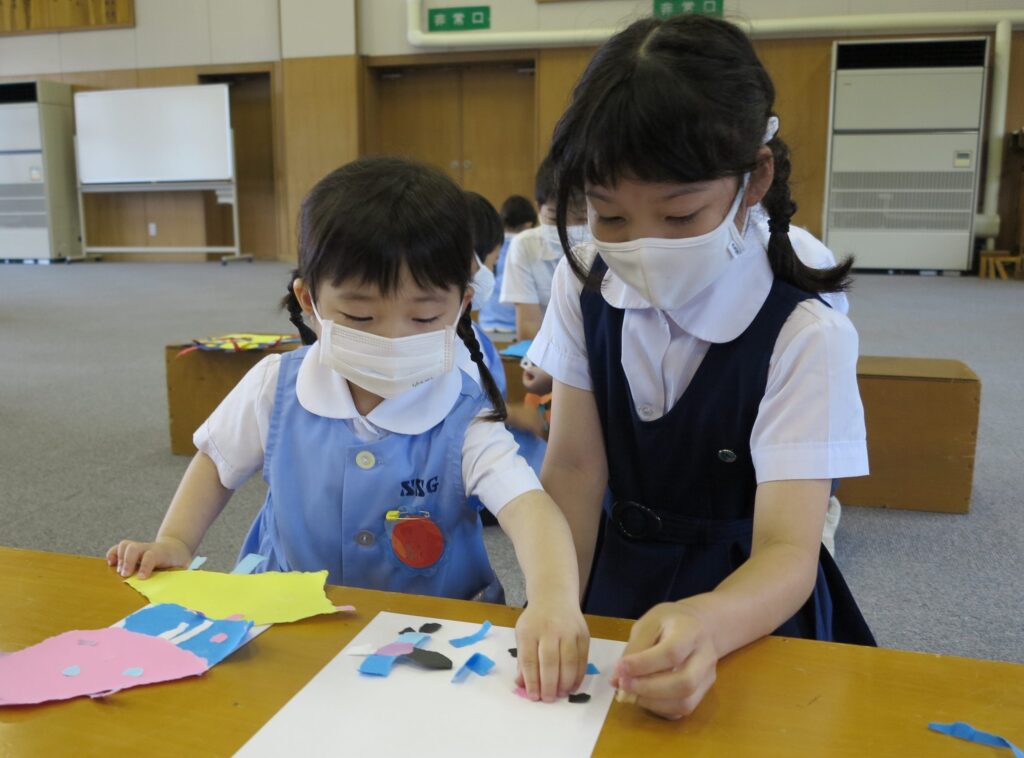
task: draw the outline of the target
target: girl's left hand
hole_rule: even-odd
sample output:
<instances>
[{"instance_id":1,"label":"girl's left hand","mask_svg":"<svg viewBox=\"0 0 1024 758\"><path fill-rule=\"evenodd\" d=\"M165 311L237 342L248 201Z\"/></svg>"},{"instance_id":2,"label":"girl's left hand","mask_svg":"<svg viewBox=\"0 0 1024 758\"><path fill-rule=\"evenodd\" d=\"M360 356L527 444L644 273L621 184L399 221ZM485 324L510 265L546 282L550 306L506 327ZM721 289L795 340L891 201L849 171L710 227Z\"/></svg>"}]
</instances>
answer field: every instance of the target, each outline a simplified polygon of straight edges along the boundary
<instances>
[{"instance_id":1,"label":"girl's left hand","mask_svg":"<svg viewBox=\"0 0 1024 758\"><path fill-rule=\"evenodd\" d=\"M713 643L710 629L701 617L682 603L659 603L634 624L623 656L616 666L610 682L638 705L663 718L674 720L692 713L715 681L718 656Z\"/></svg>"},{"instance_id":2,"label":"girl's left hand","mask_svg":"<svg viewBox=\"0 0 1024 758\"><path fill-rule=\"evenodd\" d=\"M551 603L542 599L536 602L532 600L520 616L516 626L518 673L516 685L525 688L530 699L552 702L557 698L564 697L576 690L582 682L586 671L589 649L589 631L578 605L574 603Z\"/></svg>"}]
</instances>

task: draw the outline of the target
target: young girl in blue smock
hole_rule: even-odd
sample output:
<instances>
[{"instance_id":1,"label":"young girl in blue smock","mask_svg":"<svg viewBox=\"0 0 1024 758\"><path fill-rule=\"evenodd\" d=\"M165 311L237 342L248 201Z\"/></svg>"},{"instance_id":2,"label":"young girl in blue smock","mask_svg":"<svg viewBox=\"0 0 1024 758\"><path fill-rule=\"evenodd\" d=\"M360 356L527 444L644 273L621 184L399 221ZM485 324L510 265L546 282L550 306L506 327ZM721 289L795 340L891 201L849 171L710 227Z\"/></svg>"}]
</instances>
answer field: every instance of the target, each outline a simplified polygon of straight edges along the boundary
<instances>
[{"instance_id":1,"label":"young girl in blue smock","mask_svg":"<svg viewBox=\"0 0 1024 758\"><path fill-rule=\"evenodd\" d=\"M570 531L560 511L544 492L504 426L505 406L483 358L469 318L473 252L466 197L450 179L434 168L395 158L367 158L348 164L319 181L303 202L299 223L299 264L286 301L307 345L293 352L267 356L244 377L194 436L197 449L154 542L122 541L107 554L122 576L148 577L154 569L188 566L205 533L239 485L259 470L268 484L267 498L240 551L266 557L262 570L327 571L333 584L501 603L503 591L487 560L479 513L466 503L472 494L494 515L513 543L525 577L529 603L517 626L521 679L532 697L550 700L577 687L586 669L588 636L578 603L578 579Z\"/></svg>"}]
</instances>

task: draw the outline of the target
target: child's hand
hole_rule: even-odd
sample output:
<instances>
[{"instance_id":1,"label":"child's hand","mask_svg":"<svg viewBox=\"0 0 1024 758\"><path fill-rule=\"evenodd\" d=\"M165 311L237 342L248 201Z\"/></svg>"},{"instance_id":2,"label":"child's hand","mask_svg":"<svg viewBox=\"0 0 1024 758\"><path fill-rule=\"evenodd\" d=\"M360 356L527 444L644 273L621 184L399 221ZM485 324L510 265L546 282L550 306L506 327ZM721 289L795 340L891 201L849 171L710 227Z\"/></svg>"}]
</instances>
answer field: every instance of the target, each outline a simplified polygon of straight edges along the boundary
<instances>
[{"instance_id":1,"label":"child's hand","mask_svg":"<svg viewBox=\"0 0 1024 758\"><path fill-rule=\"evenodd\" d=\"M585 675L589 649L589 631L579 607L573 603L551 603L542 599L536 602L532 600L520 616L516 626L518 673L516 684L525 688L531 700L543 699L546 703L567 695L579 688Z\"/></svg>"},{"instance_id":2,"label":"child's hand","mask_svg":"<svg viewBox=\"0 0 1024 758\"><path fill-rule=\"evenodd\" d=\"M701 617L681 603L662 603L652 608L634 624L627 647L612 676L611 683L621 691L628 694L633 702L661 717L675 720L692 713L715 681L718 656L713 644L709 628Z\"/></svg>"},{"instance_id":3,"label":"child's hand","mask_svg":"<svg viewBox=\"0 0 1024 758\"><path fill-rule=\"evenodd\" d=\"M522 381L525 389L529 392L542 396L551 393L553 388L553 380L551 376L538 367L531 363L529 366L524 366Z\"/></svg>"},{"instance_id":4,"label":"child's hand","mask_svg":"<svg viewBox=\"0 0 1024 758\"><path fill-rule=\"evenodd\" d=\"M118 573L123 577L131 577L138 569L138 579L147 579L156 568L187 567L192 559L192 551L181 541L173 538L163 537L154 542L148 543L124 540L109 549L106 556L108 565L117 567Z\"/></svg>"}]
</instances>

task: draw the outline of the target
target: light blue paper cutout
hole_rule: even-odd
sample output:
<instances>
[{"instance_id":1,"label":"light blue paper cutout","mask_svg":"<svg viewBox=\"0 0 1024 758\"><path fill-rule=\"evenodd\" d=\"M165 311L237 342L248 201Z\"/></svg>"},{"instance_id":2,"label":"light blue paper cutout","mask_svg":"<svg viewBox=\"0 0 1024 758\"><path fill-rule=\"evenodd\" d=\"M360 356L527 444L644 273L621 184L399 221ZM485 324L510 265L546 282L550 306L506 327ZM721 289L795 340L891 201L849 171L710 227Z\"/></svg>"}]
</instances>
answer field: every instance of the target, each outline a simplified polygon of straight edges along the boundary
<instances>
[{"instance_id":1,"label":"light blue paper cutout","mask_svg":"<svg viewBox=\"0 0 1024 758\"><path fill-rule=\"evenodd\" d=\"M81 671L80 667L77 665L71 665L64 669L62 672L63 675L69 677L78 676Z\"/></svg>"},{"instance_id":2,"label":"light blue paper cutout","mask_svg":"<svg viewBox=\"0 0 1024 758\"><path fill-rule=\"evenodd\" d=\"M1005 748L1011 750L1016 758L1024 758L1024 752L1004 738L1000 736L978 730L966 722L956 722L948 724L936 723L929 723L929 729L943 734L979 744L999 748Z\"/></svg>"},{"instance_id":3,"label":"light blue paper cutout","mask_svg":"<svg viewBox=\"0 0 1024 758\"><path fill-rule=\"evenodd\" d=\"M600 674L600 671L596 665L592 662L588 662L586 671L586 675L596 675Z\"/></svg>"},{"instance_id":4,"label":"light blue paper cutout","mask_svg":"<svg viewBox=\"0 0 1024 758\"><path fill-rule=\"evenodd\" d=\"M188 570L194 570L198 569L207 561L207 557L201 556L196 556L189 565Z\"/></svg>"},{"instance_id":5,"label":"light blue paper cutout","mask_svg":"<svg viewBox=\"0 0 1024 758\"><path fill-rule=\"evenodd\" d=\"M267 560L265 557L255 553L250 553L240 560L231 573L234 574L250 574L259 566Z\"/></svg>"},{"instance_id":6,"label":"light blue paper cutout","mask_svg":"<svg viewBox=\"0 0 1024 758\"><path fill-rule=\"evenodd\" d=\"M130 667L132 668L125 669L122 673L123 676L138 677L142 676L144 672L144 669L140 667Z\"/></svg>"},{"instance_id":7,"label":"light blue paper cutout","mask_svg":"<svg viewBox=\"0 0 1024 758\"><path fill-rule=\"evenodd\" d=\"M368 675L384 677L388 676L396 659L395 656L373 655L365 656L359 668L360 672Z\"/></svg>"},{"instance_id":8,"label":"light blue paper cutout","mask_svg":"<svg viewBox=\"0 0 1024 758\"><path fill-rule=\"evenodd\" d=\"M407 632L400 635L397 640L399 642L411 643L416 647L423 647L432 637L428 634L417 632Z\"/></svg>"},{"instance_id":9,"label":"light blue paper cutout","mask_svg":"<svg viewBox=\"0 0 1024 758\"><path fill-rule=\"evenodd\" d=\"M526 355L532 343L531 339L512 344L500 351L500 355L515 358L524 358Z\"/></svg>"},{"instance_id":10,"label":"light blue paper cutout","mask_svg":"<svg viewBox=\"0 0 1024 758\"><path fill-rule=\"evenodd\" d=\"M458 648L474 644L482 640L490 629L492 625L490 621L485 621L481 627L473 634L463 637L450 640L450 644Z\"/></svg>"},{"instance_id":11,"label":"light blue paper cutout","mask_svg":"<svg viewBox=\"0 0 1024 758\"><path fill-rule=\"evenodd\" d=\"M494 666L495 662L487 656L481 653L476 652L467 660L463 666L458 669L452 679L452 683L458 683L463 681L468 677L470 673L475 673L480 676L486 675Z\"/></svg>"},{"instance_id":12,"label":"light blue paper cutout","mask_svg":"<svg viewBox=\"0 0 1024 758\"><path fill-rule=\"evenodd\" d=\"M165 603L146 607L128 616L124 622L124 628L133 632L159 637L173 630L178 630L176 634L168 639L179 647L205 659L210 666L216 665L243 644L253 623L245 620L214 620L176 604ZM191 631L206 623L211 625L192 636L188 636ZM212 638L223 633L227 638L220 642L213 642Z\"/></svg>"}]
</instances>

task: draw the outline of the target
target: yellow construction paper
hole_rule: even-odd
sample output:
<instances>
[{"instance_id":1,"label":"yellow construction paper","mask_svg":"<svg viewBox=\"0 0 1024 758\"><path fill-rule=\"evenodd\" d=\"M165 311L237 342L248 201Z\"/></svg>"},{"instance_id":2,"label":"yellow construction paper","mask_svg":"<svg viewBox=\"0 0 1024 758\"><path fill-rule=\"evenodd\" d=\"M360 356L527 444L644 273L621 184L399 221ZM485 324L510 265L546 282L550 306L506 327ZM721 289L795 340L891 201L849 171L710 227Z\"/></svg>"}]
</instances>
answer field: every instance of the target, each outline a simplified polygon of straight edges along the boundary
<instances>
[{"instance_id":1,"label":"yellow construction paper","mask_svg":"<svg viewBox=\"0 0 1024 758\"><path fill-rule=\"evenodd\" d=\"M134 576L125 581L153 603L175 603L217 619L224 619L236 614L257 624L292 622L315 615L336 613L337 608L325 597L324 588L328 572L269 572L253 574L229 574L197 570L187 571L159 571L143 581Z\"/></svg>"}]
</instances>

